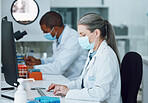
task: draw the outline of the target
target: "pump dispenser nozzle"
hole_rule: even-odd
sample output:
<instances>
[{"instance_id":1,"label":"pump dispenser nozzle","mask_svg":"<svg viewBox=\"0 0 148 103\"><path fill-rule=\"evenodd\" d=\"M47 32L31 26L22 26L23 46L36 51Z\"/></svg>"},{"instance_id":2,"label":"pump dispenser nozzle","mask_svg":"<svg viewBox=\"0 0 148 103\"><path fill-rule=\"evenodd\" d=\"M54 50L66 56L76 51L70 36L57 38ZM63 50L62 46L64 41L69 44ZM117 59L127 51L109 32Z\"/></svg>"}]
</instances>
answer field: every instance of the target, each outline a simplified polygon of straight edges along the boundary
<instances>
[{"instance_id":1,"label":"pump dispenser nozzle","mask_svg":"<svg viewBox=\"0 0 148 103\"><path fill-rule=\"evenodd\" d=\"M29 80L35 81L34 78L25 79L21 78L18 78L17 80L20 84L25 81L31 81Z\"/></svg>"}]
</instances>

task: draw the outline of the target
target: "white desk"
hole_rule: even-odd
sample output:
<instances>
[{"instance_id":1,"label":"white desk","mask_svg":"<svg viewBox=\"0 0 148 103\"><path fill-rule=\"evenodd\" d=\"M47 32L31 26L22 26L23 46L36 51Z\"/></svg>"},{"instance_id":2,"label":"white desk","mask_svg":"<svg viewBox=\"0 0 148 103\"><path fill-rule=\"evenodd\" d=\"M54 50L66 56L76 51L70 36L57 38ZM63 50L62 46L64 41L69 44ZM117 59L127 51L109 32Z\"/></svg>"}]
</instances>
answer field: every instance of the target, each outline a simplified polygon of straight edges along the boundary
<instances>
[{"instance_id":1,"label":"white desk","mask_svg":"<svg viewBox=\"0 0 148 103\"><path fill-rule=\"evenodd\" d=\"M30 90L31 87L41 87L48 88L48 87L51 83L64 84L69 82L69 80L63 76L61 75L45 75L44 74L43 79L42 81L38 81L32 82L33 81L26 82L26 90L28 95L28 99L31 99L35 97L39 97L40 96L36 90ZM63 98L64 99L60 99L61 103L97 103L99 102L86 101L70 100ZM15 90L11 91L1 92L4 94L6 94L10 96L14 96ZM13 103L15 102L7 99L2 98L2 103ZM5 87L5 84L2 84L2 87Z\"/></svg>"},{"instance_id":2,"label":"white desk","mask_svg":"<svg viewBox=\"0 0 148 103\"><path fill-rule=\"evenodd\" d=\"M148 56L144 57L143 58L143 89L142 87L143 97L142 95L143 99L143 102L141 103L148 103L148 96L147 98L148 94Z\"/></svg>"}]
</instances>

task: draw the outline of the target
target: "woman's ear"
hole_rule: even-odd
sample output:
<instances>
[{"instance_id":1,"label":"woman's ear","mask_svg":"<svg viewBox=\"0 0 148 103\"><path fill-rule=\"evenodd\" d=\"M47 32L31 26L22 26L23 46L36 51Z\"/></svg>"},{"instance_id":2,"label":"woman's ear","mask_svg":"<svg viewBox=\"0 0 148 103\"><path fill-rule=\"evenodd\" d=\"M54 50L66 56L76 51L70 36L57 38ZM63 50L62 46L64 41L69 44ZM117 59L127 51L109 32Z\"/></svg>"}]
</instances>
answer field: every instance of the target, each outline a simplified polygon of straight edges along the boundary
<instances>
[{"instance_id":1,"label":"woman's ear","mask_svg":"<svg viewBox=\"0 0 148 103\"><path fill-rule=\"evenodd\" d=\"M101 33L102 32L98 29L96 29L95 32L96 37L100 37Z\"/></svg>"}]
</instances>

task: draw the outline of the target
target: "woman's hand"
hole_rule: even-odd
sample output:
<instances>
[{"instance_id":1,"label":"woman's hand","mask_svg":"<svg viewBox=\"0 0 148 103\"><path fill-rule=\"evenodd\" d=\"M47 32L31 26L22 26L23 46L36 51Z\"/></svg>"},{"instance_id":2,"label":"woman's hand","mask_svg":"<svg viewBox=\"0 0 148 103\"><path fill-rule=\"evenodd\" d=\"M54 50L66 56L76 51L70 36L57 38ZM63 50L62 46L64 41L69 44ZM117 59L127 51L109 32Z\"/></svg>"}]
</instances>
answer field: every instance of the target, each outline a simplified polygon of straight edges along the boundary
<instances>
[{"instance_id":1,"label":"woman's hand","mask_svg":"<svg viewBox=\"0 0 148 103\"><path fill-rule=\"evenodd\" d=\"M61 86L58 84L56 84L52 83L48 88L47 92L48 92L53 89L57 86Z\"/></svg>"},{"instance_id":2,"label":"woman's hand","mask_svg":"<svg viewBox=\"0 0 148 103\"><path fill-rule=\"evenodd\" d=\"M66 96L67 92L69 91L68 87L64 85L52 84L51 84L48 89L47 91L49 91L53 89L54 89L54 95Z\"/></svg>"},{"instance_id":3,"label":"woman's hand","mask_svg":"<svg viewBox=\"0 0 148 103\"><path fill-rule=\"evenodd\" d=\"M57 95L66 96L67 92L69 91L68 87L64 85L58 85L60 86L55 86L54 91L54 95Z\"/></svg>"}]
</instances>

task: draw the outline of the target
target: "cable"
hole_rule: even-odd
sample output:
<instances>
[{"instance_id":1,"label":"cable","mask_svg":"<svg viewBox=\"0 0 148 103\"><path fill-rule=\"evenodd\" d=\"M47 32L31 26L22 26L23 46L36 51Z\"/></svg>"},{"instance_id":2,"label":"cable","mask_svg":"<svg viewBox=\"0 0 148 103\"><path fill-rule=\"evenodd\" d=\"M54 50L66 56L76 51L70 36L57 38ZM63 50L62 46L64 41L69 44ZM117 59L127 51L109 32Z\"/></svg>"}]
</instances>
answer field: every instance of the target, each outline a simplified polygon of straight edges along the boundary
<instances>
[{"instance_id":1,"label":"cable","mask_svg":"<svg viewBox=\"0 0 148 103\"><path fill-rule=\"evenodd\" d=\"M1 97L3 97L14 101L14 98L12 97L1 94Z\"/></svg>"}]
</instances>

